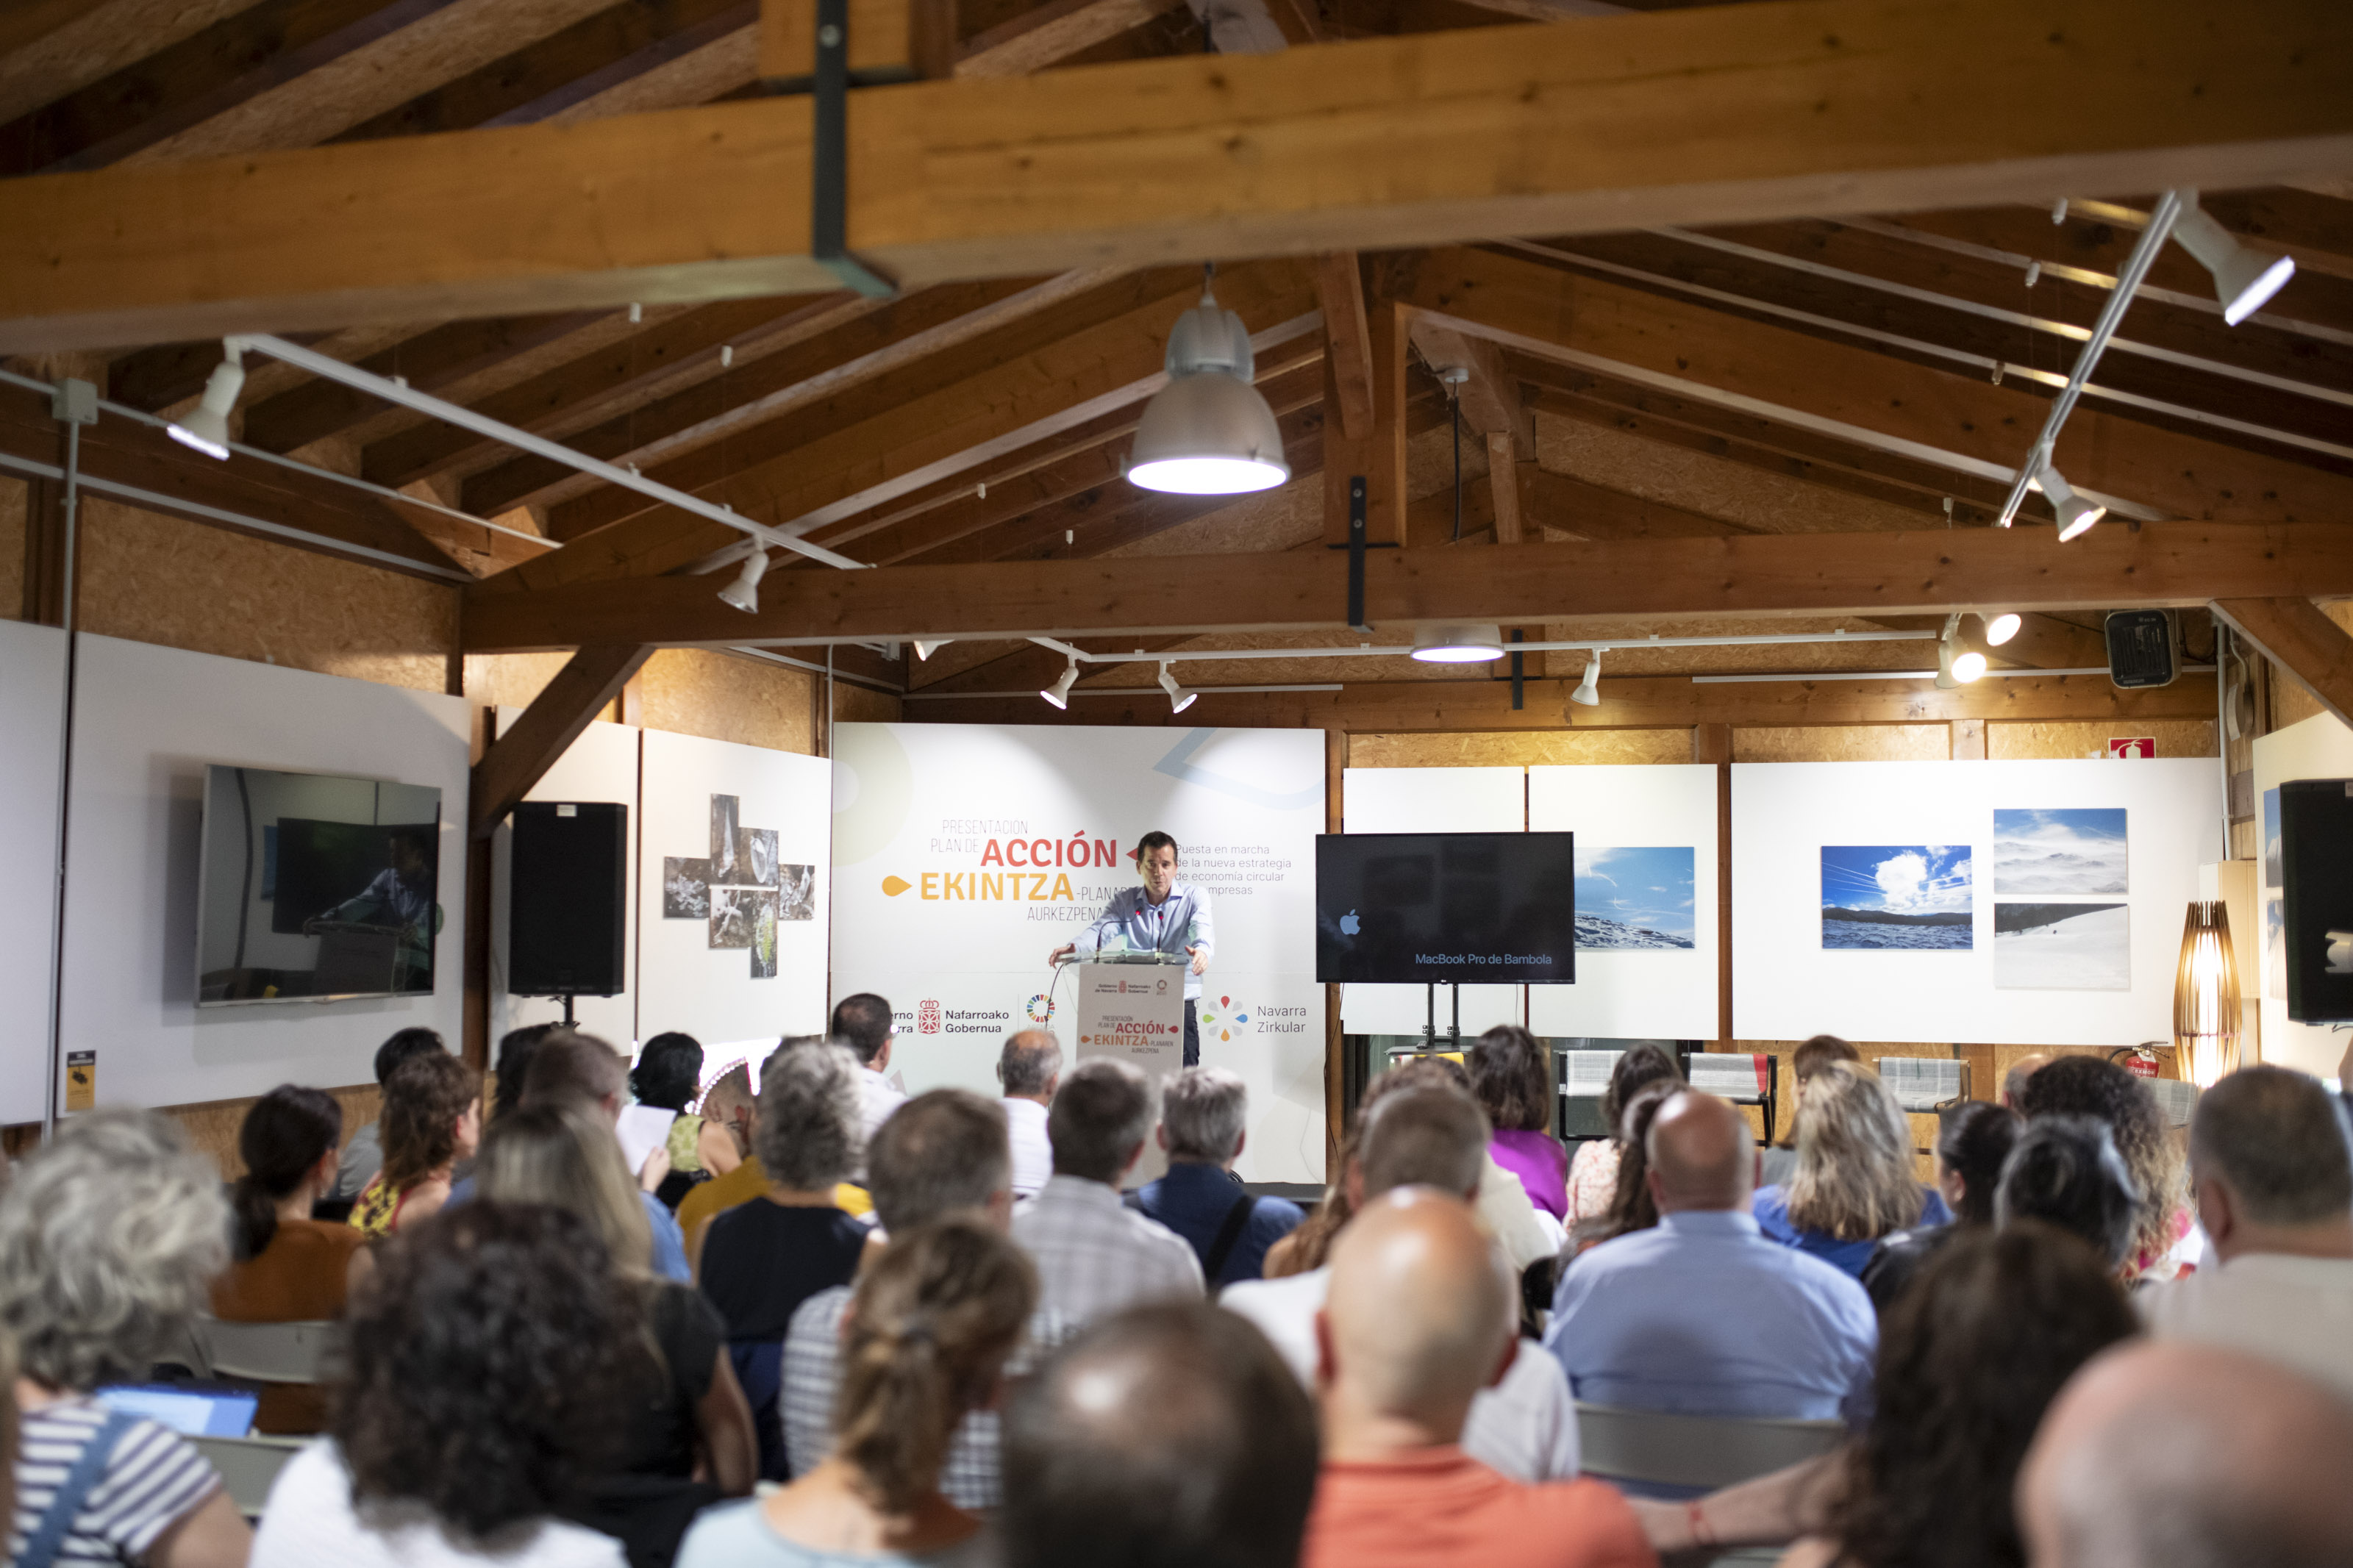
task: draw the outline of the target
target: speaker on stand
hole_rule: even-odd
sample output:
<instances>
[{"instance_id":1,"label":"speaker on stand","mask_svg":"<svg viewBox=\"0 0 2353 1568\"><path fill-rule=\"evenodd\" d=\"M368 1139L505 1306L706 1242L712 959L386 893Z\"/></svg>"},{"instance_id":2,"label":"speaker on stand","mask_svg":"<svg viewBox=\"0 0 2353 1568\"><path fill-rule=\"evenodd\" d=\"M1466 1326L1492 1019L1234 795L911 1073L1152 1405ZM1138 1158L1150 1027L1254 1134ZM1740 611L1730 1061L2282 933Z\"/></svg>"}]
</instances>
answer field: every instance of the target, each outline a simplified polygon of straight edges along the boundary
<instances>
[{"instance_id":1,"label":"speaker on stand","mask_svg":"<svg viewBox=\"0 0 2353 1568\"><path fill-rule=\"evenodd\" d=\"M614 995L624 992L628 807L619 803L525 802L512 812L509 880L508 989L512 994L560 997L570 1026L575 995Z\"/></svg>"}]
</instances>

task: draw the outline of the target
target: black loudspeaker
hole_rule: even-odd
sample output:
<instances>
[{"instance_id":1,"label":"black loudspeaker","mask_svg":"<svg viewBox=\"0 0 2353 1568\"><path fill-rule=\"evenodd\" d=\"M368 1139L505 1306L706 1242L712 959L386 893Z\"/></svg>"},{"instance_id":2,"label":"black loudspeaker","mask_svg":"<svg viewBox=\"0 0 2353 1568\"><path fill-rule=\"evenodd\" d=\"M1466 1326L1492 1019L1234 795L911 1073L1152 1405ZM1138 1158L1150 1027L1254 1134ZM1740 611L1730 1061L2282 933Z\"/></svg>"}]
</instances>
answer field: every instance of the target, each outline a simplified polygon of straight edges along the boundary
<instances>
[{"instance_id":1,"label":"black loudspeaker","mask_svg":"<svg viewBox=\"0 0 2353 1568\"><path fill-rule=\"evenodd\" d=\"M2171 612L2160 609L2116 611L2106 616L2104 626L2112 683L2120 689L2169 686L2177 675L2175 621Z\"/></svg>"},{"instance_id":2,"label":"black loudspeaker","mask_svg":"<svg viewBox=\"0 0 2353 1568\"><path fill-rule=\"evenodd\" d=\"M624 991L628 808L623 804L527 802L517 806L512 815L508 945L508 992L520 995L614 995Z\"/></svg>"},{"instance_id":3,"label":"black loudspeaker","mask_svg":"<svg viewBox=\"0 0 2353 1568\"><path fill-rule=\"evenodd\" d=\"M2316 1025L2353 1021L2353 779L2290 781L2279 785L2282 868L2288 1016L2297 1022Z\"/></svg>"}]
</instances>

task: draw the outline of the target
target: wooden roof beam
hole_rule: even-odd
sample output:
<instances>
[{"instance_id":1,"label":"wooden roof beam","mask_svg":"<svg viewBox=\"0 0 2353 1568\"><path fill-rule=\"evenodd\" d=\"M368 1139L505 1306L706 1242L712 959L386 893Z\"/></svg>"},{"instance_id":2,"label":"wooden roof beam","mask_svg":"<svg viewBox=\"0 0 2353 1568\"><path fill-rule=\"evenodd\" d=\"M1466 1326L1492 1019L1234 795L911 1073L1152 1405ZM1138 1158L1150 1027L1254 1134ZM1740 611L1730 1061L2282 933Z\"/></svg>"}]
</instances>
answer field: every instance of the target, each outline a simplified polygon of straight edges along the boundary
<instances>
[{"instance_id":1,"label":"wooden roof beam","mask_svg":"<svg viewBox=\"0 0 2353 1568\"><path fill-rule=\"evenodd\" d=\"M2306 597L2285 595L2268 599L2246 598L2217 599L2211 605L2213 612L2254 646L2342 723L2353 726L2353 637Z\"/></svg>"}]
</instances>

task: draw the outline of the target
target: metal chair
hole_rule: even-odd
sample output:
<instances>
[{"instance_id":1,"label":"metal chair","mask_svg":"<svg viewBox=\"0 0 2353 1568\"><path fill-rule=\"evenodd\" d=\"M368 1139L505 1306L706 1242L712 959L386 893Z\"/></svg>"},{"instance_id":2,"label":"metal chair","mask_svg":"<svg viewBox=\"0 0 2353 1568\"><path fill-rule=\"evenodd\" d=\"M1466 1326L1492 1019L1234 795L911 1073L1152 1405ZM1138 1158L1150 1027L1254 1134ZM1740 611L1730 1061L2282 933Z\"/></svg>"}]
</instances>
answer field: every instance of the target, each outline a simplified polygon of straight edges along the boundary
<instances>
[{"instance_id":1,"label":"metal chair","mask_svg":"<svg viewBox=\"0 0 2353 1568\"><path fill-rule=\"evenodd\" d=\"M265 1384L311 1384L322 1381L322 1369L332 1350L339 1325L331 1321L253 1322L231 1321L199 1314L191 1323L192 1337L206 1366L198 1369L211 1376Z\"/></svg>"},{"instance_id":2,"label":"metal chair","mask_svg":"<svg viewBox=\"0 0 2353 1568\"><path fill-rule=\"evenodd\" d=\"M1580 1473L1614 1483L1713 1490L1831 1453L1847 1439L1847 1427L1840 1421L1703 1416L1638 1411L1577 1402ZM1778 1562L1781 1547L1728 1550L1707 1560L1714 1568Z\"/></svg>"},{"instance_id":3,"label":"metal chair","mask_svg":"<svg viewBox=\"0 0 2353 1568\"><path fill-rule=\"evenodd\" d=\"M270 1490L280 1469L311 1439L252 1436L237 1438L193 1435L185 1439L216 1468L232 1501L248 1519L258 1519L262 1513Z\"/></svg>"},{"instance_id":4,"label":"metal chair","mask_svg":"<svg viewBox=\"0 0 2353 1568\"><path fill-rule=\"evenodd\" d=\"M1955 1058L1880 1058L1875 1064L1880 1078L1894 1094L1905 1111L1925 1113L1940 1110L1970 1099L1971 1087L1970 1063Z\"/></svg>"},{"instance_id":5,"label":"metal chair","mask_svg":"<svg viewBox=\"0 0 2353 1568\"><path fill-rule=\"evenodd\" d=\"M1778 1115L1778 1058L1761 1053L1694 1052L1686 1059L1686 1078L1692 1088L1737 1104L1755 1104L1763 1108L1763 1134L1757 1141L1759 1148L1771 1144L1776 1135Z\"/></svg>"}]
</instances>

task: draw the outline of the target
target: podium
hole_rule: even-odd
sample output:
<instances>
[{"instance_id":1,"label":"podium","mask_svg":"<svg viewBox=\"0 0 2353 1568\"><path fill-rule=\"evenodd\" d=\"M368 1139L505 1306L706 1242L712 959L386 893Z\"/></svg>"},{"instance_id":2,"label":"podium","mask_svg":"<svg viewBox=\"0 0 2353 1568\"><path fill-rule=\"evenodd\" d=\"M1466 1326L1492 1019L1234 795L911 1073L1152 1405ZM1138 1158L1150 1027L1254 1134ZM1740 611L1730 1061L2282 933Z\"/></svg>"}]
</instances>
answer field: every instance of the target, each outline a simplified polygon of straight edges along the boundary
<instances>
[{"instance_id":1,"label":"podium","mask_svg":"<svg viewBox=\"0 0 2353 1568\"><path fill-rule=\"evenodd\" d=\"M1095 961L1075 963L1076 1001L1075 1057L1081 1062L1100 1057L1123 1060L1143 1071L1155 1089L1183 1065L1184 981L1189 959L1187 955L1134 951L1106 954ZM1128 1180L1137 1184L1155 1179L1166 1169L1166 1156L1155 1140L1147 1138L1145 1155Z\"/></svg>"}]
</instances>

